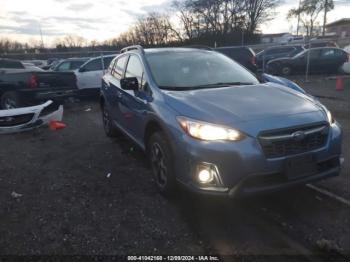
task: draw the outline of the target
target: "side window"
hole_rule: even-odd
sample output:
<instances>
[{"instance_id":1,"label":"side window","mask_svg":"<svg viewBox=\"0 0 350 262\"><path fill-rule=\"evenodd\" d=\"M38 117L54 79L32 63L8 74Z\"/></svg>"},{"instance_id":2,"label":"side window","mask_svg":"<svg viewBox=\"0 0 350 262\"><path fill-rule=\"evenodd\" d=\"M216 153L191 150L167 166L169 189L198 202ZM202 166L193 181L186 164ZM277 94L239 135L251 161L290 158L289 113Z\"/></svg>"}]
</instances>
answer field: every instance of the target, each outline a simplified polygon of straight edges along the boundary
<instances>
[{"instance_id":1,"label":"side window","mask_svg":"<svg viewBox=\"0 0 350 262\"><path fill-rule=\"evenodd\" d=\"M143 67L140 61L137 56L132 55L129 60L126 70L125 78L126 77L135 77L138 79L139 85L139 89L141 90L144 85L143 80Z\"/></svg>"},{"instance_id":2,"label":"side window","mask_svg":"<svg viewBox=\"0 0 350 262\"><path fill-rule=\"evenodd\" d=\"M112 74L113 76L119 79L122 77L125 67L128 57L129 56L125 55L118 59L115 63Z\"/></svg>"},{"instance_id":3,"label":"side window","mask_svg":"<svg viewBox=\"0 0 350 262\"><path fill-rule=\"evenodd\" d=\"M65 71L70 69L70 62L64 62L58 66L56 71Z\"/></svg>"},{"instance_id":4,"label":"side window","mask_svg":"<svg viewBox=\"0 0 350 262\"><path fill-rule=\"evenodd\" d=\"M322 53L322 58L328 58L335 57L335 53L336 54L334 49L326 49L328 50L323 50Z\"/></svg>"},{"instance_id":5,"label":"side window","mask_svg":"<svg viewBox=\"0 0 350 262\"><path fill-rule=\"evenodd\" d=\"M93 71L98 71L102 70L102 63L100 58L96 59L95 59L91 61L84 66L86 72Z\"/></svg>"},{"instance_id":6,"label":"side window","mask_svg":"<svg viewBox=\"0 0 350 262\"><path fill-rule=\"evenodd\" d=\"M320 55L320 51L318 50L311 50L309 51L310 53L310 59L318 59Z\"/></svg>"},{"instance_id":7,"label":"side window","mask_svg":"<svg viewBox=\"0 0 350 262\"><path fill-rule=\"evenodd\" d=\"M70 64L70 70L74 70L80 67L84 62L85 61L71 61Z\"/></svg>"},{"instance_id":8,"label":"side window","mask_svg":"<svg viewBox=\"0 0 350 262\"><path fill-rule=\"evenodd\" d=\"M294 48L287 47L289 48L281 48L281 53L288 53L294 51Z\"/></svg>"}]
</instances>

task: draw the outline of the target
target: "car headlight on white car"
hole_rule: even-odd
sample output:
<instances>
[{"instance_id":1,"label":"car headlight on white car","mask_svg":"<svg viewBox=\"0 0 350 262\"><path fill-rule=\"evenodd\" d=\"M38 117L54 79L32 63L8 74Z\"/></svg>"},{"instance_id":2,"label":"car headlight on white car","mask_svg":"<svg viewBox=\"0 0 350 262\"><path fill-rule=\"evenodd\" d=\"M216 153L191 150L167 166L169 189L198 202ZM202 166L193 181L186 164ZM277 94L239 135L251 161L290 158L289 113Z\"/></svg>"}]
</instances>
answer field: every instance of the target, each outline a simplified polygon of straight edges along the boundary
<instances>
[{"instance_id":1,"label":"car headlight on white car","mask_svg":"<svg viewBox=\"0 0 350 262\"><path fill-rule=\"evenodd\" d=\"M177 119L184 131L189 135L194 138L207 141L225 140L228 141L237 141L243 139L244 135L239 131L235 129L227 127L195 120L184 117L177 117Z\"/></svg>"}]
</instances>

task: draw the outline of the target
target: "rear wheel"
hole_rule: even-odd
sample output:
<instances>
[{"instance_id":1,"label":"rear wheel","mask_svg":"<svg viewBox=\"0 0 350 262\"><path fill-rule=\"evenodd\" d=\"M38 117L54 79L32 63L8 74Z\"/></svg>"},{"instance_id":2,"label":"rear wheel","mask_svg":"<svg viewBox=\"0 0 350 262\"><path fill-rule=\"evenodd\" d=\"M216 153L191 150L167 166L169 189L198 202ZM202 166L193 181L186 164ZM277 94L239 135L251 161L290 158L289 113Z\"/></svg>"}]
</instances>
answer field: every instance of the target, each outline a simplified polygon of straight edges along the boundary
<instances>
[{"instance_id":1,"label":"rear wheel","mask_svg":"<svg viewBox=\"0 0 350 262\"><path fill-rule=\"evenodd\" d=\"M281 70L282 75L287 76L289 76L290 75L292 71L290 67L288 66L283 66Z\"/></svg>"},{"instance_id":2,"label":"rear wheel","mask_svg":"<svg viewBox=\"0 0 350 262\"><path fill-rule=\"evenodd\" d=\"M121 133L120 132L114 125L112 121L112 119L108 110L105 105L102 105L102 115L103 125L105 133L108 137L116 137L120 136Z\"/></svg>"},{"instance_id":3,"label":"rear wheel","mask_svg":"<svg viewBox=\"0 0 350 262\"><path fill-rule=\"evenodd\" d=\"M17 108L21 106L21 102L19 97L17 93L12 91L10 91L2 94L0 101L0 105L2 109L12 109Z\"/></svg>"},{"instance_id":4,"label":"rear wheel","mask_svg":"<svg viewBox=\"0 0 350 262\"><path fill-rule=\"evenodd\" d=\"M175 192L176 186L176 181L174 172L172 152L171 151L171 147L165 135L161 132L156 132L150 137L147 150L156 184L160 192L164 195L169 197Z\"/></svg>"}]
</instances>

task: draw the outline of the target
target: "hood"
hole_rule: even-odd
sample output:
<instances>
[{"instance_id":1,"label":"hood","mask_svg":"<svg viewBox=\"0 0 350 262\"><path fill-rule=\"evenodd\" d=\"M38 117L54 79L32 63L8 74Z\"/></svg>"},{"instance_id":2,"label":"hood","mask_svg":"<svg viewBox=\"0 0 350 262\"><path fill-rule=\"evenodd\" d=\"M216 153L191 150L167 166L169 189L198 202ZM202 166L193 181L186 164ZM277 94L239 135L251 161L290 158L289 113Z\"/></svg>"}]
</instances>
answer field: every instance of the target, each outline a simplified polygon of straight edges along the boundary
<instances>
[{"instance_id":1,"label":"hood","mask_svg":"<svg viewBox=\"0 0 350 262\"><path fill-rule=\"evenodd\" d=\"M195 119L221 124L232 124L257 120L265 120L276 117L281 118L293 115L314 112L319 112L322 110L316 101L301 93L274 83L268 83L264 84L240 86L235 86L220 88L195 90L193 91L165 91L165 97L166 103L181 115ZM318 121L324 121L324 119L318 119Z\"/></svg>"}]
</instances>

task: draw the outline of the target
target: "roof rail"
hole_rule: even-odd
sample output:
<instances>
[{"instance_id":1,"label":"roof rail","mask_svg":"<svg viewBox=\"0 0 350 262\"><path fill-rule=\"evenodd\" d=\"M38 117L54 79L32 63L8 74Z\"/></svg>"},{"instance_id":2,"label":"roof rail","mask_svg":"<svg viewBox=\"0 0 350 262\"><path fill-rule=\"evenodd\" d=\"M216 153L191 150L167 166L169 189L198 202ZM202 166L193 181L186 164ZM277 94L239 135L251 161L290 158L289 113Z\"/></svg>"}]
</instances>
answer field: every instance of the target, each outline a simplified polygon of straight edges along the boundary
<instances>
[{"instance_id":1,"label":"roof rail","mask_svg":"<svg viewBox=\"0 0 350 262\"><path fill-rule=\"evenodd\" d=\"M129 46L122 49L121 49L120 53L124 53L128 51L135 50L137 50L143 54L144 54L144 50L142 46L140 45L132 45L134 46Z\"/></svg>"},{"instance_id":2,"label":"roof rail","mask_svg":"<svg viewBox=\"0 0 350 262\"><path fill-rule=\"evenodd\" d=\"M187 46L184 46L184 48L191 48L200 49L207 50L211 51L215 49L214 48L204 45L191 45Z\"/></svg>"}]
</instances>

